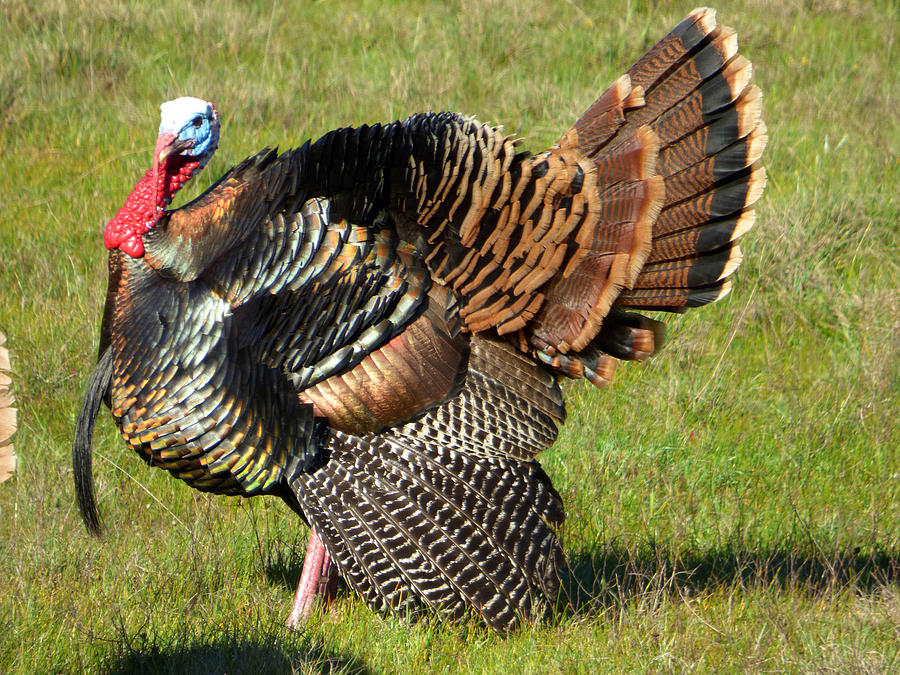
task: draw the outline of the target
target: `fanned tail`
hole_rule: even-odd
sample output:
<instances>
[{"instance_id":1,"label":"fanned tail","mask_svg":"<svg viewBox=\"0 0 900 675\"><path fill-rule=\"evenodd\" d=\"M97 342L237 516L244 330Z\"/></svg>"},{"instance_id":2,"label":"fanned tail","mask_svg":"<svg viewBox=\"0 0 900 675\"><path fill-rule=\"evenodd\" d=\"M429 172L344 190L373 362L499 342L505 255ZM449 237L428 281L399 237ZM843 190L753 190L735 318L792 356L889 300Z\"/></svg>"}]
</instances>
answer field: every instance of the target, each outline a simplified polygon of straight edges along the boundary
<instances>
[{"instance_id":1,"label":"fanned tail","mask_svg":"<svg viewBox=\"0 0 900 675\"><path fill-rule=\"evenodd\" d=\"M14 406L15 400L10 388L11 380L9 373L11 369L8 349L4 346L6 339L5 335L0 331L0 482L7 480L15 470L17 459L11 438L17 427L17 410Z\"/></svg>"},{"instance_id":2,"label":"fanned tail","mask_svg":"<svg viewBox=\"0 0 900 675\"><path fill-rule=\"evenodd\" d=\"M592 104L551 149L533 156L518 149L518 140L472 118L448 113L422 113L397 124L331 132L309 147L308 179L315 190L334 196L365 220L373 209L386 208L400 236L421 250L432 277L458 294L463 332L501 334L558 372L602 386L610 381L618 359L645 359L661 347L662 324L615 308L679 310L712 302L724 296L742 257L735 241L753 225L753 207L765 186L765 173L758 161L767 141L759 89L750 83L752 66L738 51L735 31L717 24L712 9L697 9L654 46Z\"/></svg>"},{"instance_id":3,"label":"fanned tail","mask_svg":"<svg viewBox=\"0 0 900 675\"><path fill-rule=\"evenodd\" d=\"M617 359L646 359L661 347L665 333L663 323L616 308L633 308L678 311L716 301L730 292L730 278L743 260L736 240L754 225L754 206L765 185L765 171L758 162L767 142L760 89L750 83L753 68L738 52L735 31L716 24L714 10L697 9L654 46L585 112L551 152L574 153L589 158L596 168L596 184L601 197L598 220L585 219L569 248L579 247L560 274L548 284L546 299L529 339L540 360L568 376L587 378L600 387L611 380Z\"/></svg>"},{"instance_id":4,"label":"fanned tail","mask_svg":"<svg viewBox=\"0 0 900 675\"><path fill-rule=\"evenodd\" d=\"M759 89L751 83L752 65L737 52L737 36L731 28L716 25L714 10L697 9L629 70L631 82L645 90L646 105L634 111L626 126L648 125L661 141L656 171L665 181L665 200L654 225L651 251L632 287L623 291L615 301L618 306L675 311L706 304L724 297L731 290L730 278L743 260L737 240L754 225L754 206L765 186L765 169L758 163L767 141L766 128L762 118L762 97Z\"/></svg>"}]
</instances>

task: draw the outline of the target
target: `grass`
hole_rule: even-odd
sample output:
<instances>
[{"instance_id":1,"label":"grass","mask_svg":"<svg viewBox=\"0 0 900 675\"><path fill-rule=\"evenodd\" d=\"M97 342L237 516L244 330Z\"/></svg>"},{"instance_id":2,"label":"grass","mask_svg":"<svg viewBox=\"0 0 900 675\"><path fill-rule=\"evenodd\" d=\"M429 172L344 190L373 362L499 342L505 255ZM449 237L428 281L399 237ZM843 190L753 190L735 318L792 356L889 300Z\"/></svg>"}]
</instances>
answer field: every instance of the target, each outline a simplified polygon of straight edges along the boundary
<instances>
[{"instance_id":1,"label":"grass","mask_svg":"<svg viewBox=\"0 0 900 675\"><path fill-rule=\"evenodd\" d=\"M768 186L732 297L713 307L670 319L667 349L644 366L626 365L606 392L577 384L567 387L570 416L555 447L542 457L568 507L563 537L569 557L571 609L503 639L474 624L445 625L372 615L351 593L340 595L335 615L316 616L302 635L282 629L302 560L307 529L278 502L203 496L128 456L107 415L98 425L94 476L109 532L102 542L87 537L74 504L69 454L75 415L95 355L106 277L101 231L151 158L159 102L187 93L215 100L225 120L220 151L189 194L202 189L234 162L266 145L291 146L337 126L395 119L423 109L454 109L508 125L535 151L547 147L614 78L692 8L678 2L413 2L205 3L7 0L0 11L0 129L0 326L10 338L21 410L20 471L0 488L0 566L7 578L0 600L0 672L660 672L891 672L900 668L900 183L900 13L890 0L727 1L718 4L720 20L736 27L766 97Z\"/></svg>"}]
</instances>

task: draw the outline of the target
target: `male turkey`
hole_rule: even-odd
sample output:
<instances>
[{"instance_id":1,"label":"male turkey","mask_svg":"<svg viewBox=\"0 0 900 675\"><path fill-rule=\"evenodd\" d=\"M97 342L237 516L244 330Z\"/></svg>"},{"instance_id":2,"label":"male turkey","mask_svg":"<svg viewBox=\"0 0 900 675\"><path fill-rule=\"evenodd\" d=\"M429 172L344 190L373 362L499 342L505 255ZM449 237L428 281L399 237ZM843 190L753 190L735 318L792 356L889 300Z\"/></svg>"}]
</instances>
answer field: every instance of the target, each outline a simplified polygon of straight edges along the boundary
<instances>
[{"instance_id":1,"label":"male turkey","mask_svg":"<svg viewBox=\"0 0 900 675\"><path fill-rule=\"evenodd\" d=\"M165 211L173 195L211 156L218 144L218 116L211 104L189 97L165 103L152 167L108 226L109 282L98 364L79 423L74 451L79 503L90 530L100 529L90 481L90 435L101 397L106 399L126 443L144 458L201 490L234 495L278 494L314 528L292 622L298 621L328 559L373 608L407 611L425 608L454 617L472 609L493 627L505 631L556 597L563 556L556 533L564 518L562 502L534 456L552 444L565 413L558 377L585 377L599 387L609 383L617 359L646 359L662 344L662 323L625 311L629 308L677 311L723 298L741 258L736 239L749 229L766 178L758 160L766 142L759 89L750 84L751 66L738 52L735 31L716 24L713 10L697 9L616 81L548 151L531 156L498 129L456 114L416 114L401 122L332 131L314 143L279 155L267 149L237 165L195 201L175 211Z\"/></svg>"}]
</instances>

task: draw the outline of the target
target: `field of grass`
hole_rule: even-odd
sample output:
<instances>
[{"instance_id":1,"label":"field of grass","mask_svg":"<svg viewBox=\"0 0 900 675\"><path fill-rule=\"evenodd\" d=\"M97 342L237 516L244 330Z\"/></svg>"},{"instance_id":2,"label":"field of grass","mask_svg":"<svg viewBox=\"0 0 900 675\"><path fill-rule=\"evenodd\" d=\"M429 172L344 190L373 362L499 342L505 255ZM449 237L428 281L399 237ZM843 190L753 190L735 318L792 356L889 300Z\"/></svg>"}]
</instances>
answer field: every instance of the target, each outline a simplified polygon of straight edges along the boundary
<instances>
[{"instance_id":1,"label":"field of grass","mask_svg":"<svg viewBox=\"0 0 900 675\"><path fill-rule=\"evenodd\" d=\"M897 672L900 668L900 12L893 0L744 0L718 3L719 21L736 27L766 99L768 184L732 296L720 304L669 320L669 344L651 363L621 366L613 386L602 392L580 383L567 386L570 418L543 462L566 502L570 608L504 639L473 623L447 625L374 615L344 590L332 615L316 616L300 635L283 629L305 550L306 528L278 500L219 498L198 493L126 452L107 413L102 413L95 445L95 478L108 533L102 542L87 536L75 506L69 455L76 411L95 357L106 279L102 229L151 160L160 102L186 93L215 101L224 119L220 151L186 197L204 188L233 163L266 145L292 146L335 127L393 119L426 109L471 112L523 135L532 151L544 149L634 60L694 7L682 2L543 1L396 2L163 2L107 0L3 0L0 14L0 329L8 334L21 410L20 470L0 491L0 672L735 672Z\"/></svg>"}]
</instances>

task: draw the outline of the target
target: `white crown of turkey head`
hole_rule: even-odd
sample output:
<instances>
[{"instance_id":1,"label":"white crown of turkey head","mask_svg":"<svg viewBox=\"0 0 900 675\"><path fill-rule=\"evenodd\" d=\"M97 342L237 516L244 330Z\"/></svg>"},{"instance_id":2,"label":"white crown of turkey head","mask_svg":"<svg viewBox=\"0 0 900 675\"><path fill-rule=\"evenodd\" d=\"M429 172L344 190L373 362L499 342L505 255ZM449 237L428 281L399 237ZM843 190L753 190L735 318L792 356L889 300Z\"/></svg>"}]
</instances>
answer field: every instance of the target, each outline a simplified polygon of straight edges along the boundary
<instances>
[{"instance_id":1,"label":"white crown of turkey head","mask_svg":"<svg viewBox=\"0 0 900 675\"><path fill-rule=\"evenodd\" d=\"M183 156L195 158L202 169L218 147L220 125L216 109L210 102L194 97L181 97L161 104L161 120L159 130L159 138L175 139L175 147L181 146Z\"/></svg>"}]
</instances>

